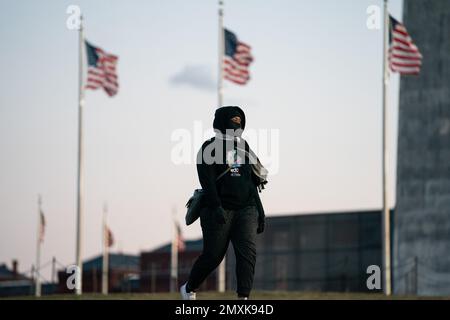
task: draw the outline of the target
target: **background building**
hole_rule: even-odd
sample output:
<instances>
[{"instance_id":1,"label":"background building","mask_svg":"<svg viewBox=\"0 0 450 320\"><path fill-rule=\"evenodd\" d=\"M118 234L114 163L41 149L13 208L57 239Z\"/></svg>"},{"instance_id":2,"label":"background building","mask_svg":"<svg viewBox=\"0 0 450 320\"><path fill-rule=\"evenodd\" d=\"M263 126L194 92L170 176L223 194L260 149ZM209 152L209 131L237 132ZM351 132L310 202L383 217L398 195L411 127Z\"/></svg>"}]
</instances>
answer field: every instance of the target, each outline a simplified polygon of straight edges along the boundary
<instances>
[{"instance_id":1,"label":"background building","mask_svg":"<svg viewBox=\"0 0 450 320\"><path fill-rule=\"evenodd\" d=\"M404 2L404 23L423 55L423 63L420 75L416 77L402 77L400 92L397 185L397 200L394 238L394 264L400 267L394 274L394 292L399 293L417 293L423 295L450 295L450 1L434 0L416 0ZM417 280L407 278L407 270L417 269Z\"/></svg>"},{"instance_id":2,"label":"background building","mask_svg":"<svg viewBox=\"0 0 450 320\"><path fill-rule=\"evenodd\" d=\"M288 290L311 291L354 291L359 292L368 291L366 284L368 276L366 272L369 265L381 265L381 218L380 211L360 211L362 212L308 214L268 217L266 231L258 237L257 248L258 252L254 285L255 290ZM230 246L227 263L227 287L235 289L234 254Z\"/></svg>"},{"instance_id":3,"label":"background building","mask_svg":"<svg viewBox=\"0 0 450 320\"><path fill-rule=\"evenodd\" d=\"M13 296L21 296L34 295L35 291L35 283L33 277L29 277L27 274L19 273L18 270L18 261L13 259L12 263L12 267L10 268L5 264L0 264L0 297ZM42 294L46 295L55 293L57 289L57 284L50 282L42 282L41 285Z\"/></svg>"},{"instance_id":4,"label":"background building","mask_svg":"<svg viewBox=\"0 0 450 320\"><path fill-rule=\"evenodd\" d=\"M135 285L133 280L139 275L139 256L113 253L109 253L109 264L108 285L110 293L128 291L135 291ZM88 293L101 293L102 285L102 270L103 256L99 255L89 260L88 260L83 263L83 272L82 276L83 288L83 292ZM58 277L59 293L72 293L73 291L68 290L66 283L69 275L65 270L58 271Z\"/></svg>"},{"instance_id":5,"label":"background building","mask_svg":"<svg viewBox=\"0 0 450 320\"><path fill-rule=\"evenodd\" d=\"M257 248L258 252L254 286L255 290L344 291L368 291L366 285L367 275L366 270L369 265L381 265L381 211L362 211L360 212L312 214L267 217L267 227L265 232L257 237ZM156 292L169 291L170 244L166 244L152 251L141 253L141 291L146 292ZM187 280L191 268L196 258L202 253L202 239L186 241L186 250L179 253L179 286ZM235 258L231 243L227 253L227 290L235 290L236 285L235 270ZM200 290L217 290L217 270L206 279Z\"/></svg>"},{"instance_id":6,"label":"background building","mask_svg":"<svg viewBox=\"0 0 450 320\"><path fill-rule=\"evenodd\" d=\"M22 280L29 279L24 275L19 273L18 270L18 261L13 259L12 263L12 267L10 268L5 264L0 264L0 282Z\"/></svg>"},{"instance_id":7,"label":"background building","mask_svg":"<svg viewBox=\"0 0 450 320\"><path fill-rule=\"evenodd\" d=\"M169 243L148 252L141 252L141 281L140 283L142 292L168 292L170 289L170 271L171 249L171 244ZM178 287L185 283L188 278L190 270L197 257L201 254L203 245L203 239L198 239L194 240L185 241L185 250L179 252L178 259ZM217 272L215 271L207 278L200 288L200 290L216 290L217 286Z\"/></svg>"}]
</instances>

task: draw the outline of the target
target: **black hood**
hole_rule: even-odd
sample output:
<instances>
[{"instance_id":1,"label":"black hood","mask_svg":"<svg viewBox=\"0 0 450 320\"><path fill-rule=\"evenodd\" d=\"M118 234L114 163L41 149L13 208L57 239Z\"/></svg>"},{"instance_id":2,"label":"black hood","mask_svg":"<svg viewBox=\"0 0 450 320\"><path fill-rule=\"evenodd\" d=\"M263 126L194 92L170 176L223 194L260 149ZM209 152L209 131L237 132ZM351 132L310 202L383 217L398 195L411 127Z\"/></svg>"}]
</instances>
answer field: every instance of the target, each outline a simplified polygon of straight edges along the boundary
<instances>
[{"instance_id":1,"label":"black hood","mask_svg":"<svg viewBox=\"0 0 450 320\"><path fill-rule=\"evenodd\" d=\"M213 123L213 128L218 130L225 135L226 129L230 129L228 124L231 118L238 115L241 119L241 129L244 130L245 128L246 120L244 111L240 107L236 106L226 106L218 108L215 112L215 115Z\"/></svg>"}]
</instances>

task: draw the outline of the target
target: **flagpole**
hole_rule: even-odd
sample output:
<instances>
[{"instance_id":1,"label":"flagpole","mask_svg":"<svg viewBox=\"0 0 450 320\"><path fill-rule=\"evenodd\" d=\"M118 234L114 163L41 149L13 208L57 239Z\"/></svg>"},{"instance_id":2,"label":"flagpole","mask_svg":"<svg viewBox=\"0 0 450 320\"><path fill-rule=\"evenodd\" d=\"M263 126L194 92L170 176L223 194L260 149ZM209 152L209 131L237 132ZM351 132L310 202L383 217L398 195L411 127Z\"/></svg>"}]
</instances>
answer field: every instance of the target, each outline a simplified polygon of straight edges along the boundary
<instances>
[{"instance_id":1,"label":"flagpole","mask_svg":"<svg viewBox=\"0 0 450 320\"><path fill-rule=\"evenodd\" d=\"M103 212L103 224L102 222L103 228L103 237L102 241L103 245L103 253L102 274L102 294L108 295L108 289L109 263L109 234L107 228L107 206L105 203L104 207Z\"/></svg>"},{"instance_id":2,"label":"flagpole","mask_svg":"<svg viewBox=\"0 0 450 320\"><path fill-rule=\"evenodd\" d=\"M219 57L218 66L218 107L220 108L223 103L223 69L224 43L224 38L223 15L223 1L219 0L219 4L218 15L219 21L218 25L219 29L218 43L219 41L218 50L218 59ZM225 266L226 262L225 255L218 268L217 287L219 292L225 292L225 281L226 271Z\"/></svg>"},{"instance_id":3,"label":"flagpole","mask_svg":"<svg viewBox=\"0 0 450 320\"><path fill-rule=\"evenodd\" d=\"M223 66L224 44L224 40L223 17L223 1L219 0L218 19L219 17L218 26L218 106L216 107L220 108L222 106L223 102Z\"/></svg>"},{"instance_id":4,"label":"flagpole","mask_svg":"<svg viewBox=\"0 0 450 320\"><path fill-rule=\"evenodd\" d=\"M38 213L37 234L36 260L35 275L35 296L40 298L41 294L40 272L40 257L41 251L42 229L42 220L41 216L42 208L42 200L41 195L38 195Z\"/></svg>"},{"instance_id":5,"label":"flagpole","mask_svg":"<svg viewBox=\"0 0 450 320\"><path fill-rule=\"evenodd\" d=\"M174 292L177 291L178 279L178 247L177 238L176 215L176 210L174 207L172 210L172 227L173 231L172 232L171 255L171 263L170 286L170 292Z\"/></svg>"},{"instance_id":6,"label":"flagpole","mask_svg":"<svg viewBox=\"0 0 450 320\"><path fill-rule=\"evenodd\" d=\"M84 44L83 25L83 17L80 15L79 42L79 85L78 90L79 94L78 101L78 165L77 188L77 223L76 246L76 263L78 267L78 271L76 275L76 294L81 296L82 292L82 242L83 206L83 156L83 113L84 99L83 76L83 48Z\"/></svg>"},{"instance_id":7,"label":"flagpole","mask_svg":"<svg viewBox=\"0 0 450 320\"><path fill-rule=\"evenodd\" d=\"M391 250L390 217L388 190L388 162L389 158L388 154L387 113L387 98L388 76L388 64L387 60L389 21L389 16L387 7L388 3L388 0L384 0L384 12L383 57L383 73L382 94L383 98L382 123L382 194L383 202L382 225L383 233L382 237L383 249L383 267L384 293L389 296L392 292L391 285Z\"/></svg>"},{"instance_id":8,"label":"flagpole","mask_svg":"<svg viewBox=\"0 0 450 320\"><path fill-rule=\"evenodd\" d=\"M56 279L55 281L56 275L56 259L53 255L52 262L51 284L52 283L56 283Z\"/></svg>"}]
</instances>

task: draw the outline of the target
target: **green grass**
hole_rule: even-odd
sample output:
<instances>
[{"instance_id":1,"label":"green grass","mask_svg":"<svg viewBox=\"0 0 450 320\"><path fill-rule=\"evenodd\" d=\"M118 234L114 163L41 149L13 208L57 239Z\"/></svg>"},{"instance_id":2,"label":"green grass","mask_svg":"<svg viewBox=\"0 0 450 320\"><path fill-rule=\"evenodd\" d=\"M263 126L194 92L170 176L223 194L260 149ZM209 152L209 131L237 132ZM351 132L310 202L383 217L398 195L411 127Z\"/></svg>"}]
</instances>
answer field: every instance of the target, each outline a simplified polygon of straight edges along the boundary
<instances>
[{"instance_id":1,"label":"green grass","mask_svg":"<svg viewBox=\"0 0 450 320\"><path fill-rule=\"evenodd\" d=\"M251 297L252 300L337 300L405 300L440 299L450 300L450 297L428 297L406 296L394 296L388 297L382 294L376 293L345 293L323 292L268 291L253 291ZM120 293L118 294L103 295L99 294L84 294L80 296L70 295L54 295L44 296L39 299L44 300L103 300L101 299L115 300L179 300L179 293ZM232 291L221 293L210 291L212 292L197 292L197 299L202 300L232 300L236 299L236 294ZM29 296L21 297L10 297L7 299L38 299Z\"/></svg>"}]
</instances>

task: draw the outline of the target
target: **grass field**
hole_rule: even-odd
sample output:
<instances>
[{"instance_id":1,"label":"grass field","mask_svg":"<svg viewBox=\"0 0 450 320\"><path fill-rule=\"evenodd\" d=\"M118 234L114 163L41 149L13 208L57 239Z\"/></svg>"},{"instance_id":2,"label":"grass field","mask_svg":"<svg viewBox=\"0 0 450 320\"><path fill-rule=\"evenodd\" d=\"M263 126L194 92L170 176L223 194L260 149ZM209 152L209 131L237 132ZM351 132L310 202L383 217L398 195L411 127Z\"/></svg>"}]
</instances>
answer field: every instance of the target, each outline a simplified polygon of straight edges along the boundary
<instances>
[{"instance_id":1,"label":"grass field","mask_svg":"<svg viewBox=\"0 0 450 320\"><path fill-rule=\"evenodd\" d=\"M450 297L428 297L406 296L393 296L389 297L376 293L354 293L312 292L263 291L254 291L251 296L251 299L256 300L342 300L406 300L441 299L450 300ZM130 293L122 294L111 294L106 296L99 294L85 294L81 296L69 295L54 295L44 296L38 299L45 300L100 300L102 299L115 300L180 300L179 293L158 293L152 294L148 293L138 293L134 294ZM203 300L231 300L236 299L235 292L229 292L221 293L215 292L199 292L196 299ZM25 297L10 297L6 299L37 299L26 295Z\"/></svg>"}]
</instances>

